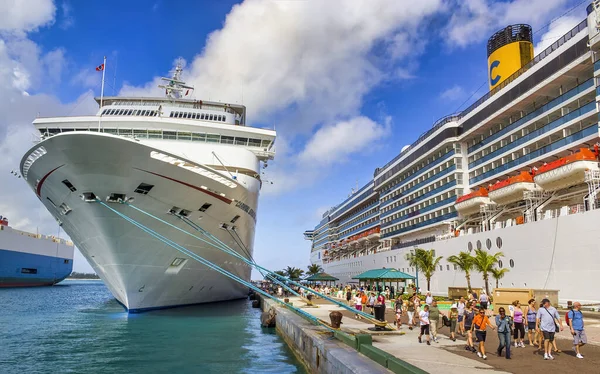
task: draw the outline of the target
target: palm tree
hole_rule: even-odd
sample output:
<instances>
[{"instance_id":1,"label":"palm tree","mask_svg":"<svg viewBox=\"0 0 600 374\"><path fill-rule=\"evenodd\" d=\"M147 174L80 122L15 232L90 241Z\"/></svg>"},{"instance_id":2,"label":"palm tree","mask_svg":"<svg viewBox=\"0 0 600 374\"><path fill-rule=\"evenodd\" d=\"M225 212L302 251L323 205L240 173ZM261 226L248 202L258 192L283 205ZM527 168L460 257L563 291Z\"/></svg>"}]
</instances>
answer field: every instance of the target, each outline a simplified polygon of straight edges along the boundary
<instances>
[{"instance_id":1,"label":"palm tree","mask_svg":"<svg viewBox=\"0 0 600 374\"><path fill-rule=\"evenodd\" d=\"M499 280L504 277L504 275L510 270L506 268L492 268L491 271L492 277L495 279L496 283L496 288L499 288Z\"/></svg>"},{"instance_id":2,"label":"palm tree","mask_svg":"<svg viewBox=\"0 0 600 374\"><path fill-rule=\"evenodd\" d=\"M318 274L323 272L323 268L320 265L316 264L312 264L307 267L308 269L309 270L305 273L310 276Z\"/></svg>"},{"instance_id":3,"label":"palm tree","mask_svg":"<svg viewBox=\"0 0 600 374\"><path fill-rule=\"evenodd\" d=\"M287 276L285 271L283 270L277 270L279 271L274 271L274 273L279 275L285 277Z\"/></svg>"},{"instance_id":4,"label":"palm tree","mask_svg":"<svg viewBox=\"0 0 600 374\"><path fill-rule=\"evenodd\" d=\"M467 281L468 291L470 294L472 291L470 273L473 269L474 265L474 260L473 255L472 257L470 253L462 251L458 255L453 255L447 258L447 262L451 263L455 265L462 271L465 273L466 281Z\"/></svg>"},{"instance_id":5,"label":"palm tree","mask_svg":"<svg viewBox=\"0 0 600 374\"><path fill-rule=\"evenodd\" d=\"M427 250L419 248L416 248L414 253L409 256L408 258L410 266L416 267L423 272L426 278L427 282L427 289L430 290L431 289L430 284L431 278L435 272L436 268L443 257L441 256L435 258L435 250Z\"/></svg>"},{"instance_id":6,"label":"palm tree","mask_svg":"<svg viewBox=\"0 0 600 374\"><path fill-rule=\"evenodd\" d=\"M477 249L475 253L474 260L474 266L476 270L482 274L485 285L486 292L489 296L489 287L488 282L489 278L489 274L500 259L500 258L504 256L503 252L498 252L493 255L482 249Z\"/></svg>"},{"instance_id":7,"label":"palm tree","mask_svg":"<svg viewBox=\"0 0 600 374\"><path fill-rule=\"evenodd\" d=\"M297 268L288 266L284 271L286 276L290 279L296 281L294 280L298 280L303 276L304 272L302 269Z\"/></svg>"}]
</instances>

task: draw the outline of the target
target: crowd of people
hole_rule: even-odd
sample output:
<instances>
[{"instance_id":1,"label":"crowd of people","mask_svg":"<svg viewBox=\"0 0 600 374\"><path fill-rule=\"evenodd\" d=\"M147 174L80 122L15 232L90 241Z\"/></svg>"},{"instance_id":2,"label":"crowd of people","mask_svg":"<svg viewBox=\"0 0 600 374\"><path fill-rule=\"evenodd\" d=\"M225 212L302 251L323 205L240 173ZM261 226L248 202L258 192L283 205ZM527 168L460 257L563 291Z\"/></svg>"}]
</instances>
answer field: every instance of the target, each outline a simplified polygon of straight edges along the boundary
<instances>
[{"instance_id":1,"label":"crowd of people","mask_svg":"<svg viewBox=\"0 0 600 374\"><path fill-rule=\"evenodd\" d=\"M495 330L498 335L499 345L496 350L498 357L503 355L507 359L511 359L511 347L514 343L514 348L525 348L525 337L527 328L528 345L544 351L544 360L554 360L553 352L562 352L556 347L555 334L564 329L563 321L556 308L551 305L549 299L543 299L538 307L535 299L529 299L527 307L522 308L519 301L515 300L509 308L508 314L504 307L499 307L493 324L490 320L491 312L487 309L489 300L488 296L483 291L478 300L474 295L467 300L463 297L456 303L452 304L449 311L445 313L438 308L437 301L426 297L425 304L422 308L420 295L415 294L405 303L398 297L395 308L397 329L401 329L402 324L401 319L404 313L408 314L408 328L412 330L417 323L421 329L418 338L419 343L425 342L430 346L430 337L434 342L438 342L438 332L441 323L449 327L451 340L456 341L456 334L466 337L466 344L465 349L474 353L483 360L487 359L485 345L488 329ZM580 349L587 341L581 309L581 304L577 302L571 305L565 316L565 322L573 337L573 349L577 358L583 359Z\"/></svg>"},{"instance_id":2,"label":"crowd of people","mask_svg":"<svg viewBox=\"0 0 600 374\"><path fill-rule=\"evenodd\" d=\"M487 359L485 344L488 330L497 331L499 344L496 350L497 355L511 360L511 348L526 348L526 335L528 345L544 351L544 360L554 360L553 352L562 352L556 347L555 334L564 330L565 323L573 337L573 349L577 358L582 359L581 349L587 342L580 302L569 302L564 324L556 308L552 306L548 299L542 299L539 307L535 299L530 299L524 307L517 299L508 307L508 311L503 307L498 308L498 313L491 322L492 313L488 308L491 300L483 289L478 296L473 290L466 299L462 297L445 312L439 309L438 303L428 291L423 299L414 288L406 301L402 296L406 290L402 287L395 292L394 287L360 287L355 285L341 286L324 286L316 285L311 287L315 292L340 299L345 299L348 305L360 311L373 315L376 308L381 307L385 310L388 300L395 313L394 323L397 329L403 329L402 319L406 315L408 329L419 328L418 342L431 345L431 341L439 343L438 332L443 325L449 327L450 334L449 338L455 342L458 335L466 338L465 349L474 353L483 360ZM285 296L286 291L279 286L276 291L278 296ZM296 290L305 298L310 292L300 288ZM354 318L362 318L357 313Z\"/></svg>"}]
</instances>

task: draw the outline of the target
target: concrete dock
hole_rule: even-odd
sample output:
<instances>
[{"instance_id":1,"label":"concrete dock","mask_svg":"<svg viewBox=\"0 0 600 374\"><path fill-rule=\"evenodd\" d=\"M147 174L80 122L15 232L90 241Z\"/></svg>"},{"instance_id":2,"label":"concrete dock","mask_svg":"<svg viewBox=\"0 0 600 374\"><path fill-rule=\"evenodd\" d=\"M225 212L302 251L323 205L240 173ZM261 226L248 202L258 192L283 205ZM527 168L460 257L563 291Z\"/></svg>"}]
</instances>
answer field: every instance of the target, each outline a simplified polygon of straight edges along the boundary
<instances>
[{"instance_id":1,"label":"concrete dock","mask_svg":"<svg viewBox=\"0 0 600 374\"><path fill-rule=\"evenodd\" d=\"M357 319L344 317L342 323L342 330L352 333L364 333L371 334L373 339L372 345L429 373L464 374L485 372L490 373L506 373L506 371L497 370L480 359L468 358L449 352L446 348L453 346L460 347L464 346L464 342L453 342L448 339L440 339L440 343L432 343L429 347L425 343L419 344L417 338L419 333L417 329L410 330L406 327L400 331L380 332L368 330L368 328L374 326ZM344 310L340 307L332 304L318 304L318 308L301 308L305 311L318 318L329 322L329 312ZM290 297L290 301L296 306L301 306L305 304L298 297Z\"/></svg>"}]
</instances>

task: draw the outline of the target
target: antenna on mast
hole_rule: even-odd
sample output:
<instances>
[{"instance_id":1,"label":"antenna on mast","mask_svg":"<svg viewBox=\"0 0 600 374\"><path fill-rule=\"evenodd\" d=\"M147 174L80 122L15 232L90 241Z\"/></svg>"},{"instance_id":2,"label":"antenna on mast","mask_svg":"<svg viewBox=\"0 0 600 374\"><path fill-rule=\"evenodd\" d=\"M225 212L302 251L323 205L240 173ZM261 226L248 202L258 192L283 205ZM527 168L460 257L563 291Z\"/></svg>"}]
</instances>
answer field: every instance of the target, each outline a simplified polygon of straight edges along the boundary
<instances>
[{"instance_id":1,"label":"antenna on mast","mask_svg":"<svg viewBox=\"0 0 600 374\"><path fill-rule=\"evenodd\" d=\"M193 86L186 85L186 83L181 80L181 74L183 70L183 59L179 58L175 67L172 78L161 77L160 79L168 83L162 85L158 85L159 88L164 88L166 97L173 99L179 99L189 95L190 91L194 90Z\"/></svg>"}]
</instances>

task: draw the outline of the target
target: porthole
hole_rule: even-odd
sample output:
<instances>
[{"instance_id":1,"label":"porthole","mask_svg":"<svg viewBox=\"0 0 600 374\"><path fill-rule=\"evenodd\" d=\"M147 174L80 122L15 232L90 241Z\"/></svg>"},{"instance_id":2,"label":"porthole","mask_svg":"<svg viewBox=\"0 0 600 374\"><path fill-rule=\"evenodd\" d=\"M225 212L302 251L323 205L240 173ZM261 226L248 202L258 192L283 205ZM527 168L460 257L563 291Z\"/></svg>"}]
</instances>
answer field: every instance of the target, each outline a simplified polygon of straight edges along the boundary
<instances>
[{"instance_id":1,"label":"porthole","mask_svg":"<svg viewBox=\"0 0 600 374\"><path fill-rule=\"evenodd\" d=\"M490 250L492 246L492 242L491 239L488 238L486 241L486 246L488 250Z\"/></svg>"},{"instance_id":2,"label":"porthole","mask_svg":"<svg viewBox=\"0 0 600 374\"><path fill-rule=\"evenodd\" d=\"M510 259L509 263L511 268L514 268L514 263L513 259Z\"/></svg>"},{"instance_id":3,"label":"porthole","mask_svg":"<svg viewBox=\"0 0 600 374\"><path fill-rule=\"evenodd\" d=\"M503 264L501 260L499 260L498 263L498 267L501 268L503 267Z\"/></svg>"},{"instance_id":4,"label":"porthole","mask_svg":"<svg viewBox=\"0 0 600 374\"><path fill-rule=\"evenodd\" d=\"M499 237L498 236L496 240L496 244L499 250L500 249L502 248L502 239Z\"/></svg>"},{"instance_id":5,"label":"porthole","mask_svg":"<svg viewBox=\"0 0 600 374\"><path fill-rule=\"evenodd\" d=\"M479 251L482 247L481 241L479 240L477 240L476 245L476 246Z\"/></svg>"},{"instance_id":6,"label":"porthole","mask_svg":"<svg viewBox=\"0 0 600 374\"><path fill-rule=\"evenodd\" d=\"M473 250L473 246L471 242L468 242L468 250L471 252Z\"/></svg>"}]
</instances>

